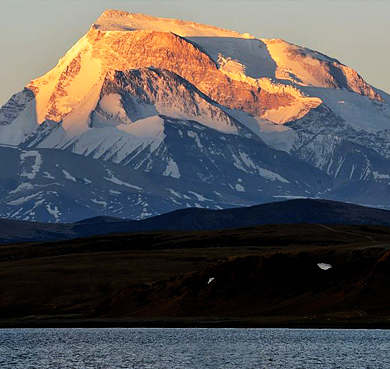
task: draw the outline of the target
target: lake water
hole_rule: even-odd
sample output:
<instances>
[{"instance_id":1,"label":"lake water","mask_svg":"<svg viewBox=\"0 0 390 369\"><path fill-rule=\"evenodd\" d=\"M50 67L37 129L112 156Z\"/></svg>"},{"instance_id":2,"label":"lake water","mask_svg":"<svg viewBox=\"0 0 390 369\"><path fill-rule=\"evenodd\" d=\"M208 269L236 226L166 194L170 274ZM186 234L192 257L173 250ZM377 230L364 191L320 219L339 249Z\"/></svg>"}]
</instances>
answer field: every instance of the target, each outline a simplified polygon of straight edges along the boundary
<instances>
[{"instance_id":1,"label":"lake water","mask_svg":"<svg viewBox=\"0 0 390 369\"><path fill-rule=\"evenodd\" d=\"M384 330L318 330L296 329L0 329L0 368L162 368L285 368L390 368L390 331Z\"/></svg>"}]
</instances>

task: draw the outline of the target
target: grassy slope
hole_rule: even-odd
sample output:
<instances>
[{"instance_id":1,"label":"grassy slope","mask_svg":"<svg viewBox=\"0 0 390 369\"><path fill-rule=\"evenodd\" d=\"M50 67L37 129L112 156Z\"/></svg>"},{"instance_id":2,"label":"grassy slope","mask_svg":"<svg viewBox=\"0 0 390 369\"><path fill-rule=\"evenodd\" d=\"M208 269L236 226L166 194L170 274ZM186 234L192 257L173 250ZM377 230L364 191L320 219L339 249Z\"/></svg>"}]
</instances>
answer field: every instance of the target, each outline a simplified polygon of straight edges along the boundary
<instances>
[{"instance_id":1,"label":"grassy slope","mask_svg":"<svg viewBox=\"0 0 390 369\"><path fill-rule=\"evenodd\" d=\"M302 261L296 257L306 255L316 276L320 271L314 262L331 260L335 265L345 265L340 269L334 269L324 273L338 272L329 288L340 288L340 284L348 275L340 270L351 270L351 288L368 273L372 270L386 251L390 238L390 228L365 226L327 226L302 224L298 225L272 225L234 230L181 232L161 232L105 236L57 242L0 246L0 326L44 324L51 319L56 319L55 325L71 324L76 325L82 324L94 312L97 320L108 319L113 324L124 324L123 319L132 319L134 324L143 319L156 319L164 324L172 320L197 325L217 319L233 319L235 325L245 322L250 325L289 323L308 315L318 324L328 320L327 309L332 309L333 321L338 316L340 322L346 322L351 311L359 318L367 318L367 312L359 313L359 300L353 294L346 296L352 300L347 307L347 314L336 304L326 302L328 297L334 302L337 296L325 286L320 297L316 296L314 300L307 299L306 293L313 294L314 285L301 285L308 291L294 290L294 284L285 284L292 279L287 275L278 281L272 271L281 271L281 264L286 263L282 270L302 270ZM234 285L235 290L221 289L218 299L214 300L214 293L198 298L194 290L205 287L216 288L217 284L205 286L204 278L223 271L227 285ZM270 286L262 295L252 287L243 294L243 286L249 286L240 276L243 272L252 274L254 279ZM269 273L262 276L256 274L262 261L258 258L266 256ZM379 290L387 286L386 268L381 268L382 276L374 289ZM160 292L152 291L158 284L152 285L154 281L168 280ZM374 317L380 321L384 306L379 303ZM144 288L149 289L154 299L142 300ZM184 293L174 298L170 297L175 288L184 289ZM317 281L312 275L303 274L299 280ZM128 295L129 291L141 300L136 300ZM259 296L257 300L249 298L254 294ZM238 276L233 280L229 280L231 274ZM241 264L237 262L236 257L241 257ZM290 294L292 301L285 301ZM280 252L288 255L281 258ZM312 317L321 315L320 320ZM311 310L303 307L314 306ZM255 259L245 259L252 255ZM24 317L24 321L17 320Z\"/></svg>"}]
</instances>

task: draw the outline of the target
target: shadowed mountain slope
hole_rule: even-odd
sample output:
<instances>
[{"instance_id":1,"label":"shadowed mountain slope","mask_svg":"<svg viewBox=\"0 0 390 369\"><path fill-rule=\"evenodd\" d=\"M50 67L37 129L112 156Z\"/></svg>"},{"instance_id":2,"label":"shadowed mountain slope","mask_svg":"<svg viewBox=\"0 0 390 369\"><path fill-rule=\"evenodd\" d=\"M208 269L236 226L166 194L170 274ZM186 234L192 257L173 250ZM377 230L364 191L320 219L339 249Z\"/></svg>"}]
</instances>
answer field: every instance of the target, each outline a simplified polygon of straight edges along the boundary
<instances>
[{"instance_id":1,"label":"shadowed mountain slope","mask_svg":"<svg viewBox=\"0 0 390 369\"><path fill-rule=\"evenodd\" d=\"M164 231L225 229L230 228L251 227L264 224L296 224L300 223L323 224L356 225L369 225L390 226L390 215L389 211L333 201L309 199L297 199L254 206L217 210L211 210L194 208L184 209L138 221L106 217L97 217L69 224L57 224L4 220L0 220L0 239L2 243L29 241L47 241L118 233Z\"/></svg>"}]
</instances>

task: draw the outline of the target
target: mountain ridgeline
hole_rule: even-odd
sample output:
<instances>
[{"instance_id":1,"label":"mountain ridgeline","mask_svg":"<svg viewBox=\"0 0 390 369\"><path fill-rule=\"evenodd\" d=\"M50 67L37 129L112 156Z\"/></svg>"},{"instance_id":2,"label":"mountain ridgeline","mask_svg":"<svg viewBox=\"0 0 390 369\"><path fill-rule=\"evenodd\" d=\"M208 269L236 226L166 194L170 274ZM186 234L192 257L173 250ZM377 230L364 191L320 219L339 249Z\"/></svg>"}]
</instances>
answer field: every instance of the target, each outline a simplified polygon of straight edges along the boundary
<instances>
[{"instance_id":1,"label":"mountain ridgeline","mask_svg":"<svg viewBox=\"0 0 390 369\"><path fill-rule=\"evenodd\" d=\"M65 55L52 70L31 82L0 109L0 217L11 219L50 222L76 222L89 217L102 216L140 220L183 208L223 209L297 198L321 198L387 208L390 202L390 96L370 85L355 71L335 59L318 52L277 39L260 39L253 36L202 24L111 10L107 10L91 27L87 33Z\"/></svg>"},{"instance_id":2,"label":"mountain ridgeline","mask_svg":"<svg viewBox=\"0 0 390 369\"><path fill-rule=\"evenodd\" d=\"M10 220L6 219L0 220L0 243L31 242L41 242L82 238L121 233L125 234L145 232L165 232L215 230L244 228L274 224L315 224L326 229L328 225L381 226L390 227L390 211L331 201L321 200L301 199L257 205L257 206L215 210L194 208L177 210L172 212L138 221L109 217L96 217L73 223L63 224L57 224Z\"/></svg>"}]
</instances>

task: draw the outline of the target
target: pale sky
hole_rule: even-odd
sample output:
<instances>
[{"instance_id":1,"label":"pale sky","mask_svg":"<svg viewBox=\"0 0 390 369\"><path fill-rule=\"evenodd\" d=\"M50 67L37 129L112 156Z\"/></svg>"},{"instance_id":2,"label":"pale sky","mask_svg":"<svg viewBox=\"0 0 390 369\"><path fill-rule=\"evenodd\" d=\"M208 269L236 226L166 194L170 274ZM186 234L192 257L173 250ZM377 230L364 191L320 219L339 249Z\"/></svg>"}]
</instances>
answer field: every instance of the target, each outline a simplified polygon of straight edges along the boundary
<instances>
[{"instance_id":1,"label":"pale sky","mask_svg":"<svg viewBox=\"0 0 390 369\"><path fill-rule=\"evenodd\" d=\"M5 103L12 94L18 92L31 80L43 74L56 65L58 60L88 29L104 10L109 8L144 13L156 16L177 18L209 24L252 34L257 37L268 38L281 38L293 43L311 48L326 54L357 70L367 82L390 93L390 1L358 1L352 0L342 1L322 0L300 1L296 0L274 1L253 0L249 1L199 0L156 1L148 0L140 1L124 0L120 1L102 0L0 0L0 106Z\"/></svg>"}]
</instances>

